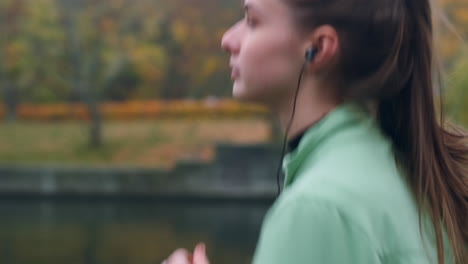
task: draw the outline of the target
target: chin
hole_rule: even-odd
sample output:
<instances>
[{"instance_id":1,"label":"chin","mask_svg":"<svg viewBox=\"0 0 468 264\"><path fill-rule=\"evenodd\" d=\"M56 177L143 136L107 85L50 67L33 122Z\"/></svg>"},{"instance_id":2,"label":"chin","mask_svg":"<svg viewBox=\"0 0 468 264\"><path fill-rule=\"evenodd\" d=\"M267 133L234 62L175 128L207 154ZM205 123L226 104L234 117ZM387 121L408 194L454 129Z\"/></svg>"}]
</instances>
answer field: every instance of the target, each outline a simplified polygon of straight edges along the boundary
<instances>
[{"instance_id":1,"label":"chin","mask_svg":"<svg viewBox=\"0 0 468 264\"><path fill-rule=\"evenodd\" d=\"M233 89L232 92L233 98L237 99L242 101L245 100L246 96L247 95L245 90L244 85L241 84L237 81L235 81L233 85Z\"/></svg>"},{"instance_id":2,"label":"chin","mask_svg":"<svg viewBox=\"0 0 468 264\"><path fill-rule=\"evenodd\" d=\"M247 102L254 102L258 101L254 99L252 95L252 94L249 93L249 89L245 89L247 88L241 83L237 82L235 82L233 86L233 98L234 98L240 101Z\"/></svg>"},{"instance_id":3,"label":"chin","mask_svg":"<svg viewBox=\"0 0 468 264\"><path fill-rule=\"evenodd\" d=\"M262 105L269 107L269 103L264 99L268 97L264 96L266 95L250 93L248 91L250 90L246 89L239 89L236 87L234 87L233 92L233 98L241 102L257 104Z\"/></svg>"}]
</instances>

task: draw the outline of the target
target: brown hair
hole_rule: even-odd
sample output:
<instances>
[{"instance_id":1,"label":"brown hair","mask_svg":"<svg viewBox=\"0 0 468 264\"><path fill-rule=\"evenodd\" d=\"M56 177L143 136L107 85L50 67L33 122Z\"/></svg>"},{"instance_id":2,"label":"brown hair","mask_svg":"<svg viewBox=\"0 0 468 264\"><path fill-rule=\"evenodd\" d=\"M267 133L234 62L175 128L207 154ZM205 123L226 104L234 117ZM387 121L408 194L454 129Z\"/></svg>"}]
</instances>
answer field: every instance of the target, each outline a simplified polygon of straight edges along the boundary
<instances>
[{"instance_id":1,"label":"brown hair","mask_svg":"<svg viewBox=\"0 0 468 264\"><path fill-rule=\"evenodd\" d=\"M437 65L433 55L433 31L431 7L429 0L284 0L292 9L297 23L301 30L310 31L318 26L327 24L333 26L337 31L340 43L338 61L333 73L340 77L336 84L336 95L345 100L371 100L376 103L376 113L378 122L383 132L392 140L397 161L406 169L408 182L419 208L420 230L423 216L428 215L432 221L437 247L438 263L443 264L445 259L443 238L444 229L451 244L451 252L456 264L468 263L466 244L468 240L468 135L463 130L452 127L446 129L442 114L440 122L437 122L433 89L437 86L439 74Z\"/></svg>"}]
</instances>

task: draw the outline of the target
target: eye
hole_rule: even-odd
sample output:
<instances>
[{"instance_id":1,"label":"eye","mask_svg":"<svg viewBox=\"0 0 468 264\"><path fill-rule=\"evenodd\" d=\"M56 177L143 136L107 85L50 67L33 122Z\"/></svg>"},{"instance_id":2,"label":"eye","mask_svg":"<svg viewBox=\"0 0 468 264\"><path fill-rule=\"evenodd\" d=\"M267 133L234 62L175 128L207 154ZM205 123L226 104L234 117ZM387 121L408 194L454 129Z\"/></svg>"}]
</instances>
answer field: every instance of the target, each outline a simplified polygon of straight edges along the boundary
<instances>
[{"instance_id":1,"label":"eye","mask_svg":"<svg viewBox=\"0 0 468 264\"><path fill-rule=\"evenodd\" d=\"M256 20L251 18L251 17L246 15L244 18L246 22L246 24L250 27L255 27L257 23L257 21Z\"/></svg>"}]
</instances>

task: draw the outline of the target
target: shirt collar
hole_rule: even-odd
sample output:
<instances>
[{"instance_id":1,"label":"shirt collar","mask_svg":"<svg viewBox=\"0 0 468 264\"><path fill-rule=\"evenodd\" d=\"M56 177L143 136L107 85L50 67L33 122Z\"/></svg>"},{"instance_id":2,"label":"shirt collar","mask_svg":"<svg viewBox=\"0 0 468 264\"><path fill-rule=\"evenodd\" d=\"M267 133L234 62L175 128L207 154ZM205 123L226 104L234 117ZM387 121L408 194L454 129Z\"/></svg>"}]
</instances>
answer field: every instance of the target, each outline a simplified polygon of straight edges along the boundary
<instances>
[{"instance_id":1,"label":"shirt collar","mask_svg":"<svg viewBox=\"0 0 468 264\"><path fill-rule=\"evenodd\" d=\"M289 141L288 142L288 152L292 152L292 151L296 150L301 140L305 133L309 128L308 126L306 130L305 128L304 131L302 131L297 135Z\"/></svg>"},{"instance_id":2,"label":"shirt collar","mask_svg":"<svg viewBox=\"0 0 468 264\"><path fill-rule=\"evenodd\" d=\"M314 155L318 147L325 142L331 139L339 131L356 124L365 117L370 116L362 105L355 103L347 103L338 106L326 115L318 122L305 131L303 135L300 136L297 147L285 155L282 166L285 174L285 178L284 187L290 186L295 179L298 170L301 166L305 159Z\"/></svg>"}]
</instances>

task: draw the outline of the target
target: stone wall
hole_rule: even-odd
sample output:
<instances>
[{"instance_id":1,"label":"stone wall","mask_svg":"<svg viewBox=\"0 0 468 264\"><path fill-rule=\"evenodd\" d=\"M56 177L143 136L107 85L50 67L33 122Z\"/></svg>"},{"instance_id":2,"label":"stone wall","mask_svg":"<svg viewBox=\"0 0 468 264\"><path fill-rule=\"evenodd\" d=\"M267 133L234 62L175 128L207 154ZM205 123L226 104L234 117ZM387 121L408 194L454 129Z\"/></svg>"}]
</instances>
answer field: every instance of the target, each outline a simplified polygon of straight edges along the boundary
<instances>
[{"instance_id":1,"label":"stone wall","mask_svg":"<svg viewBox=\"0 0 468 264\"><path fill-rule=\"evenodd\" d=\"M272 145L235 145L221 144L216 147L216 159L210 163L204 163L197 161L180 161L173 170L130 168L92 168L53 166L10 166L0 165L0 195L38 195L49 196L62 195L85 196L150 196L203 198L256 199L261 198L269 199L275 196L277 191L276 178L276 172L279 160L280 150L278 146Z\"/></svg>"}]
</instances>

